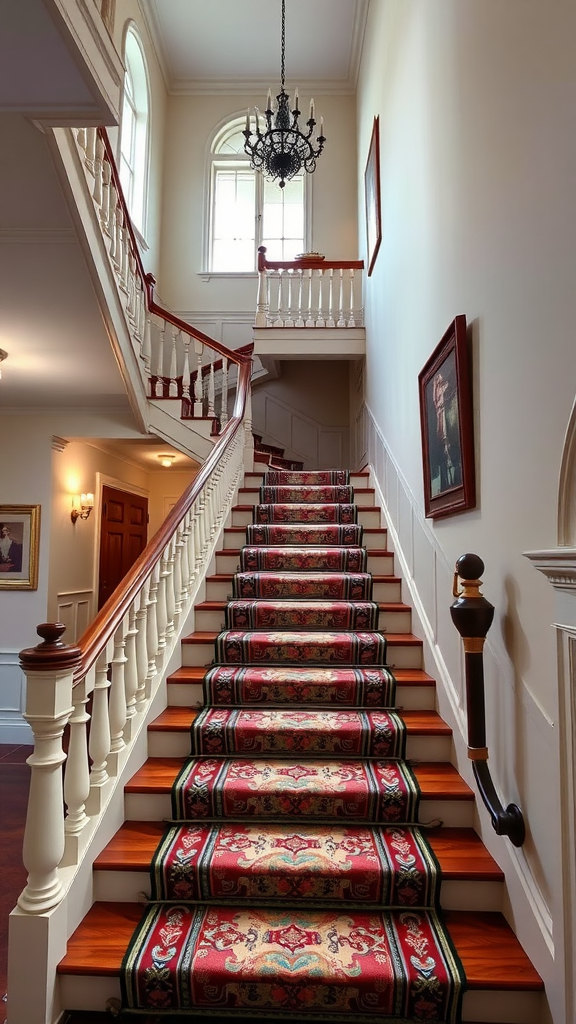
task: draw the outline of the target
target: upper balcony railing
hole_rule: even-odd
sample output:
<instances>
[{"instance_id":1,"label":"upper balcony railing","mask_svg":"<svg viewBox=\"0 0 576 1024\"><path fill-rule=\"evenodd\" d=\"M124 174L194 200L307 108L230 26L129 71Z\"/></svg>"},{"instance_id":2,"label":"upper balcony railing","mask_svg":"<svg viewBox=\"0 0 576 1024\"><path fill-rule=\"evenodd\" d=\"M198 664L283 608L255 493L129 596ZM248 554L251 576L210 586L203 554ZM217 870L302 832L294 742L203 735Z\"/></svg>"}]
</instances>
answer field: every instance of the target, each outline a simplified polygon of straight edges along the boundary
<instances>
[{"instance_id":1,"label":"upper balcony railing","mask_svg":"<svg viewBox=\"0 0 576 1024\"><path fill-rule=\"evenodd\" d=\"M255 328L356 328L365 326L362 296L362 272L365 264L361 260L329 261L315 254L292 261L267 261L266 249L263 245L259 248L258 265L259 280Z\"/></svg>"}]
</instances>

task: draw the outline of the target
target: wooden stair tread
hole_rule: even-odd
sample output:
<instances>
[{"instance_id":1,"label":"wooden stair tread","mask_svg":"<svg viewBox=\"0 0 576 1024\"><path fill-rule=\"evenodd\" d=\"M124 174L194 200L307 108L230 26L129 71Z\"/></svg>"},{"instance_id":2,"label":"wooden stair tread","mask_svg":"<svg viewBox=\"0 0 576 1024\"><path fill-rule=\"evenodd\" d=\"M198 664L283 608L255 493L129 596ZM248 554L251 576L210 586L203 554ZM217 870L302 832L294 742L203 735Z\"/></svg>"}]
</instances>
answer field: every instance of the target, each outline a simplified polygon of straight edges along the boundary
<instances>
[{"instance_id":1,"label":"wooden stair tread","mask_svg":"<svg viewBox=\"0 0 576 1024\"><path fill-rule=\"evenodd\" d=\"M394 675L398 684L404 686L435 686L435 682L433 678L423 670L414 668L399 669L399 668L394 670ZM179 684L202 683L208 669L204 666L182 666L167 677L167 682L174 684Z\"/></svg>"},{"instance_id":2,"label":"wooden stair tread","mask_svg":"<svg viewBox=\"0 0 576 1024\"><path fill-rule=\"evenodd\" d=\"M336 599L326 598L307 598L302 599L295 595L290 598L263 598L259 597L243 598L233 598L233 600L242 600L266 602L267 601L279 601L288 600L301 602L302 600L319 601L327 601L331 603L333 600L340 601L344 603L358 603L354 600L345 598ZM195 611L202 610L224 610L229 603L227 599L219 599L215 600L206 600L194 605ZM403 613L411 611L411 607L401 602L377 602L380 611L391 613ZM362 598L360 602L370 601L370 598Z\"/></svg>"},{"instance_id":3,"label":"wooden stair tread","mask_svg":"<svg viewBox=\"0 0 576 1024\"><path fill-rule=\"evenodd\" d=\"M473 913L453 911L445 913L445 919L453 941L465 969L469 989L478 989L536 991L544 989L542 981L502 915L491 912ZM57 968L58 974L102 976L117 976L125 951L144 909L138 903L107 903L99 902L94 904L69 941L67 952Z\"/></svg>"},{"instance_id":4,"label":"wooden stair tread","mask_svg":"<svg viewBox=\"0 0 576 1024\"><path fill-rule=\"evenodd\" d=\"M484 846L478 835L471 828L443 828L425 832L426 836L440 864L444 880L503 881L504 874ZM167 826L161 822L137 821L126 821L96 859L93 866L100 870L135 871L149 869L150 861Z\"/></svg>"},{"instance_id":5,"label":"wooden stair tread","mask_svg":"<svg viewBox=\"0 0 576 1024\"><path fill-rule=\"evenodd\" d=\"M389 644L409 646L422 646L422 639L410 633L392 633L387 631L385 635ZM215 629L210 631L196 631L181 639L182 644L189 644L214 642L221 632ZM306 630L296 630L296 632L306 632ZM353 630L343 632L355 632ZM342 632L336 630L333 632ZM247 632L255 632L249 630ZM380 632L376 630L373 632Z\"/></svg>"},{"instance_id":6,"label":"wooden stair tread","mask_svg":"<svg viewBox=\"0 0 576 1024\"><path fill-rule=\"evenodd\" d=\"M412 767L419 785L423 799L474 800L474 793L452 765L447 762L420 762ZM170 793L174 781L186 758L158 757L148 759L136 772L125 786L125 793ZM270 758L270 760L282 760L282 758ZM240 756L237 760L244 760Z\"/></svg>"},{"instance_id":7,"label":"wooden stair tread","mask_svg":"<svg viewBox=\"0 0 576 1024\"><path fill-rule=\"evenodd\" d=\"M406 725L408 735L451 735L452 731L435 710L407 710L400 713ZM191 724L202 709L185 706L168 706L155 720L148 725L149 731L173 731L184 732L189 730ZM246 708L251 711L260 710L257 708ZM326 711L339 709L325 708Z\"/></svg>"}]
</instances>

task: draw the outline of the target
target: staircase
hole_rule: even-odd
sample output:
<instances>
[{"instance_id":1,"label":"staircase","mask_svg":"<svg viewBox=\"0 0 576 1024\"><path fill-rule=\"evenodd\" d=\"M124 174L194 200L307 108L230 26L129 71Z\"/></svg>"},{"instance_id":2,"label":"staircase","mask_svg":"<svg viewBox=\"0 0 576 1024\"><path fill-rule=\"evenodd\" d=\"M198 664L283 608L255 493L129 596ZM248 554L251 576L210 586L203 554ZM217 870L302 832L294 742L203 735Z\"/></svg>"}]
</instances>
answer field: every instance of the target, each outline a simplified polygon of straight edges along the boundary
<instances>
[{"instance_id":1,"label":"staircase","mask_svg":"<svg viewBox=\"0 0 576 1024\"><path fill-rule=\"evenodd\" d=\"M463 1000L462 1021L489 1024L540 1024L542 982L501 913L503 898L503 875L474 830L475 796L451 763L451 732L435 710L435 682L422 668L422 642L411 633L411 608L401 601L401 580L394 575L394 554L387 549L386 535L366 472L350 476L367 555L367 571L373 575L373 600L379 605L379 629L387 640L386 660L396 679L396 704L406 728L406 758L411 762L420 790L419 822L443 821L442 826L425 831L441 870L441 903L448 932L466 973L467 987ZM94 863L94 904L68 943L67 952L58 969L62 1005L74 1011L103 1011L110 999L120 999L119 969L134 929L143 914L141 894L150 891L150 862L170 816L170 788L190 753L190 729L204 700L203 683L207 666L214 660L215 642L224 627L225 611L248 525L252 522L266 465L256 456L256 472L247 473L228 527L224 531L224 547L216 553L214 572L206 578L206 598L195 607L195 630L182 641L182 666L167 679L167 707L148 728L148 759L125 787L125 822ZM271 464L281 465L282 453L263 451ZM418 1016L412 1020L440 1020L445 1018ZM311 1019L305 1014L288 1014L299 1019Z\"/></svg>"}]
</instances>

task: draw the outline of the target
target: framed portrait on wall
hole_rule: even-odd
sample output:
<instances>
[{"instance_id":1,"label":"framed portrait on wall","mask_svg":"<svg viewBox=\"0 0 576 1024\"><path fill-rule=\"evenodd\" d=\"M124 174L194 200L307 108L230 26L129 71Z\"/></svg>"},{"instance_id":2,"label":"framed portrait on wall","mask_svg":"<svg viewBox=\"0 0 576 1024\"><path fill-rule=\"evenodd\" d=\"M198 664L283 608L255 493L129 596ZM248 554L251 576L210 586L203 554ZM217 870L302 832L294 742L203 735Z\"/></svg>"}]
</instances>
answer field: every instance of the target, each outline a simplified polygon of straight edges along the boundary
<instances>
[{"instance_id":1,"label":"framed portrait on wall","mask_svg":"<svg viewBox=\"0 0 576 1024\"><path fill-rule=\"evenodd\" d=\"M40 505L20 505L0 504L0 589L36 590L38 581L39 536L40 526Z\"/></svg>"},{"instance_id":2,"label":"framed portrait on wall","mask_svg":"<svg viewBox=\"0 0 576 1024\"><path fill-rule=\"evenodd\" d=\"M423 466L425 512L426 518L439 518L474 508L476 503L473 431L473 408L467 344L466 317L460 314L452 322L419 375L419 389Z\"/></svg>"},{"instance_id":3,"label":"framed portrait on wall","mask_svg":"<svg viewBox=\"0 0 576 1024\"><path fill-rule=\"evenodd\" d=\"M366 215L368 277L372 273L382 237L380 188L379 125L379 119L376 115L374 120L369 152L364 176Z\"/></svg>"}]
</instances>

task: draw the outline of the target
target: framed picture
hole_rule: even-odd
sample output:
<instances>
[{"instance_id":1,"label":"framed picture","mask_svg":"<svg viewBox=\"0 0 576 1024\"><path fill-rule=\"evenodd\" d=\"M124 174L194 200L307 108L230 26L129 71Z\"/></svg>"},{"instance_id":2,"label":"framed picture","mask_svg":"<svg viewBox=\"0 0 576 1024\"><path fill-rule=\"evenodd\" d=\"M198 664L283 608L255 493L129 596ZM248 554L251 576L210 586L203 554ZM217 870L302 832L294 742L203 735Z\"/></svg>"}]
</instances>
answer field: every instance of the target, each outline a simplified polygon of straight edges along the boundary
<instances>
[{"instance_id":1,"label":"framed picture","mask_svg":"<svg viewBox=\"0 0 576 1024\"><path fill-rule=\"evenodd\" d=\"M381 222L379 136L379 118L375 116L367 162L364 176L365 186L368 273L369 277L372 272L381 242L382 233Z\"/></svg>"},{"instance_id":2,"label":"framed picture","mask_svg":"<svg viewBox=\"0 0 576 1024\"><path fill-rule=\"evenodd\" d=\"M427 518L440 518L475 507L475 482L472 397L469 367L465 316L459 314L451 324L419 375L419 390L423 459L425 514Z\"/></svg>"},{"instance_id":3,"label":"framed picture","mask_svg":"<svg viewBox=\"0 0 576 1024\"><path fill-rule=\"evenodd\" d=\"M37 590L38 574L40 516L40 505L16 505L0 504L0 589Z\"/></svg>"}]
</instances>

